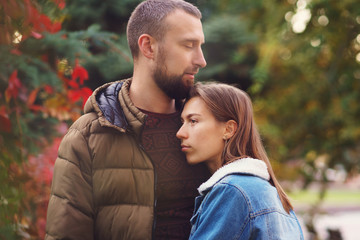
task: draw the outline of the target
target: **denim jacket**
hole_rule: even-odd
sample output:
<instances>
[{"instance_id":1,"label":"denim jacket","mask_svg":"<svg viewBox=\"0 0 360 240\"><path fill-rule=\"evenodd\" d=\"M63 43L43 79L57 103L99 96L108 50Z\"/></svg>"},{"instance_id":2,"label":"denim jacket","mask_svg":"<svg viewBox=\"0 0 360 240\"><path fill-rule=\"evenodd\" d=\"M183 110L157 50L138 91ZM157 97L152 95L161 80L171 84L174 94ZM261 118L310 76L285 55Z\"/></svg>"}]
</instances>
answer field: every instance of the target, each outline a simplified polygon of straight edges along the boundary
<instances>
[{"instance_id":1,"label":"denim jacket","mask_svg":"<svg viewBox=\"0 0 360 240\"><path fill-rule=\"evenodd\" d=\"M209 180L202 184L198 189L200 195L195 200L195 207L194 214L191 220L192 227L191 234L189 239L200 240L222 239L226 240L237 239L241 240L254 239L268 240L273 239L282 240L303 240L304 238L298 219L292 210L289 215L284 209L282 205L276 189L268 181L270 177L265 163L259 160L250 158L244 158L233 162L224 166L216 171Z\"/></svg>"}]
</instances>

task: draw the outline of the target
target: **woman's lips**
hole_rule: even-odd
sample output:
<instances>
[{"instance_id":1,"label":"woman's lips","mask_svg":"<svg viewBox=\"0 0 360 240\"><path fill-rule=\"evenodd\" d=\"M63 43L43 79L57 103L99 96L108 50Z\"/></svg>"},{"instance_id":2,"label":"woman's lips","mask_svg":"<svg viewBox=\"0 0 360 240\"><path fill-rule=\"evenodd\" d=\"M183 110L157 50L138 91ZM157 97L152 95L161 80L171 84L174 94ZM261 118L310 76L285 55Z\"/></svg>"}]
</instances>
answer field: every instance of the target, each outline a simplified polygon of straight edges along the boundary
<instances>
[{"instance_id":1,"label":"woman's lips","mask_svg":"<svg viewBox=\"0 0 360 240\"><path fill-rule=\"evenodd\" d=\"M182 143L181 147L181 150L184 152L188 151L190 148L191 147L187 145L183 145Z\"/></svg>"}]
</instances>

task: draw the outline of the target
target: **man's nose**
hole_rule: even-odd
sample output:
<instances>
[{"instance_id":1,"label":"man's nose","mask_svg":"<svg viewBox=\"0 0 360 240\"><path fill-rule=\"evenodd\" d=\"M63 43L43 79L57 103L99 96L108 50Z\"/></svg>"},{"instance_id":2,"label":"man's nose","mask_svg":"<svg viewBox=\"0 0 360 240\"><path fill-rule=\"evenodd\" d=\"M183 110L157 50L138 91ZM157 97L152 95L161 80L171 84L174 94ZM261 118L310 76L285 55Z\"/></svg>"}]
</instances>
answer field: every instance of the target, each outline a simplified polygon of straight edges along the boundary
<instances>
[{"instance_id":1,"label":"man's nose","mask_svg":"<svg viewBox=\"0 0 360 240\"><path fill-rule=\"evenodd\" d=\"M207 64L204 56L203 53L202 49L200 48L197 53L194 60L194 64L198 66L200 67L198 68L204 68Z\"/></svg>"}]
</instances>

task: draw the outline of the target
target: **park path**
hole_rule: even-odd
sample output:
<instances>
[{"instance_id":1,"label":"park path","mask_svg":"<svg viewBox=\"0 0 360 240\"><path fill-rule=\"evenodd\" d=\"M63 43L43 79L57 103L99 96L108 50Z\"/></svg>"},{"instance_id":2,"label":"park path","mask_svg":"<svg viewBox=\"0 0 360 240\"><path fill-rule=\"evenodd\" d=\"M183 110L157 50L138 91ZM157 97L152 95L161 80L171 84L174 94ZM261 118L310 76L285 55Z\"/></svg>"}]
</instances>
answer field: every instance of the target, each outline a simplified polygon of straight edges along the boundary
<instances>
[{"instance_id":1,"label":"park path","mask_svg":"<svg viewBox=\"0 0 360 240\"><path fill-rule=\"evenodd\" d=\"M315 217L314 222L316 228L318 232L319 236L321 240L328 240L328 234L327 229L338 230L340 231L342 236L343 240L360 240L360 206L355 207L340 209L337 211L333 211L328 214ZM302 216L298 215L300 223L304 232L305 240L310 240L310 235L306 231L303 221Z\"/></svg>"}]
</instances>

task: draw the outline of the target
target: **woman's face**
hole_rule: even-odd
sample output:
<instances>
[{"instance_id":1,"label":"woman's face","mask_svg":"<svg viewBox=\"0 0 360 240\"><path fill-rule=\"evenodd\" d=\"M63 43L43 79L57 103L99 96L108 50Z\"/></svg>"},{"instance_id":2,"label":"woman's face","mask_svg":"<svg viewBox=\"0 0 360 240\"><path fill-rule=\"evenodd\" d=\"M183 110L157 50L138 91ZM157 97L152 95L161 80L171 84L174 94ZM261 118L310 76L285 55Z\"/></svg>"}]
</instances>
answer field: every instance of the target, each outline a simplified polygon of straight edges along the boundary
<instances>
[{"instance_id":1,"label":"woman's face","mask_svg":"<svg viewBox=\"0 0 360 240\"><path fill-rule=\"evenodd\" d=\"M226 127L225 123L217 121L213 115L207 107L206 103L199 97L192 98L186 103L181 116L183 124L176 135L181 141L182 150L186 155L187 160L189 164L195 164L204 162L208 165L209 169L213 172L221 166L221 156L225 145L224 136Z\"/></svg>"}]
</instances>

